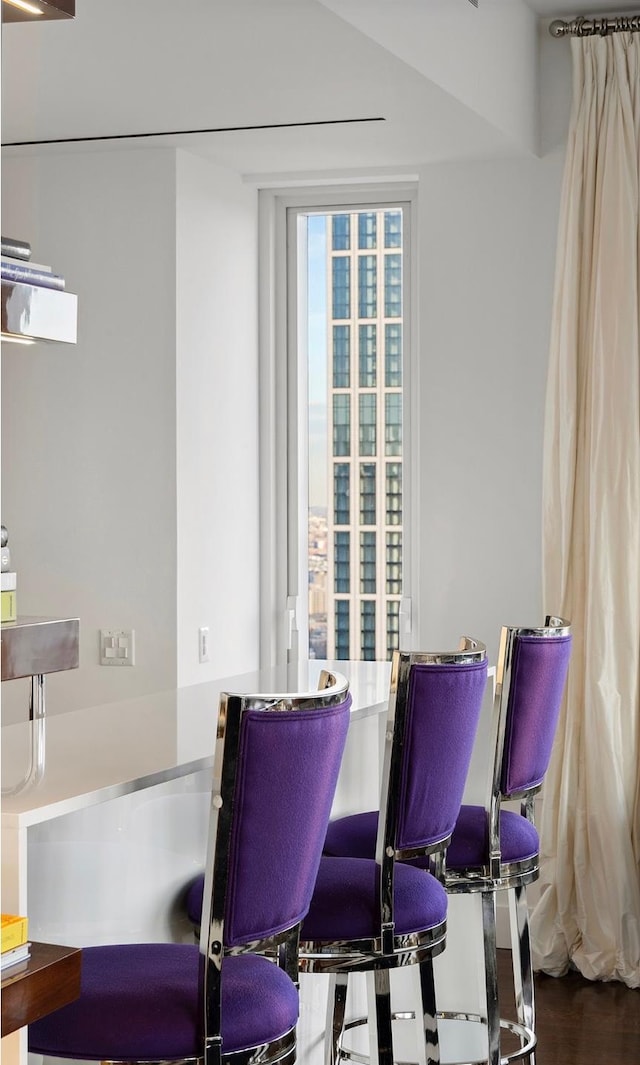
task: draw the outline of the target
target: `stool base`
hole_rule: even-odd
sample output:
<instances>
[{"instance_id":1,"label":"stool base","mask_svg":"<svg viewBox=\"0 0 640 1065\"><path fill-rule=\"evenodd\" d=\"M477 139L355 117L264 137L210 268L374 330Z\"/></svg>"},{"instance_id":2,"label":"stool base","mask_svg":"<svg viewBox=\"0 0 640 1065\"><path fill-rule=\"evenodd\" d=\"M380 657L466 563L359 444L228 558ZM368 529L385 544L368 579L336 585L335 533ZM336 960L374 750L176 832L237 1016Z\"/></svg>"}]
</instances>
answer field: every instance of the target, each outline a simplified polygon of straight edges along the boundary
<instances>
[{"instance_id":1,"label":"stool base","mask_svg":"<svg viewBox=\"0 0 640 1065\"><path fill-rule=\"evenodd\" d=\"M537 1038L534 1032L517 1022L501 1018L500 1023L501 1028L513 1034L520 1040L521 1047L501 1057L501 1065L508 1065L512 1062L524 1060L529 1061L537 1043ZM438 1021L461 1021L487 1025L487 1019L480 1015L461 1012L438 1011ZM369 1056L344 1046L341 1040L338 1046L338 1060L352 1062L358 1065L369 1065L370 1060ZM409 1020L415 1021L415 1013L411 1011L392 1013L392 1021ZM441 1065L487 1065L487 1058L470 1061L442 1062ZM367 1017L361 1017L346 1023L344 1029L345 1033L354 1028L367 1024ZM415 1063L398 1061L394 1065L415 1065Z\"/></svg>"}]
</instances>

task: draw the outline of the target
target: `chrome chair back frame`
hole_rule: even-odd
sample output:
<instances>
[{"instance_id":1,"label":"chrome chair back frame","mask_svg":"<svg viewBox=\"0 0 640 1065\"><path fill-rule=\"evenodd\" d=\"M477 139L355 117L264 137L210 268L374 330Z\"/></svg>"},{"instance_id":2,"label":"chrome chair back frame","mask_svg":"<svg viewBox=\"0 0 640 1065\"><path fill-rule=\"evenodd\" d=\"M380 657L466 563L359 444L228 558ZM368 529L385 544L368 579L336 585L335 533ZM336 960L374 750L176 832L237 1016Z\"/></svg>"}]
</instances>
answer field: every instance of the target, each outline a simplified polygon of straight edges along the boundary
<instances>
[{"instance_id":1,"label":"chrome chair back frame","mask_svg":"<svg viewBox=\"0 0 640 1065\"><path fill-rule=\"evenodd\" d=\"M394 902L394 878L396 863L412 858L428 856L434 873L440 875L442 858L450 838L449 834L423 847L401 848L397 847L400 784L403 770L404 739L409 705L409 687L412 670L415 666L460 665L486 663L486 646L470 637L462 637L457 651L419 653L395 651L392 662L375 860L379 869L380 933L371 939L320 941L305 938L304 922L300 947L300 972L305 973L329 973L332 977L329 992L325 1048L325 1065L333 1065L341 1059L385 1065L392 1065L392 1045L389 971L400 966L419 964L422 1011L417 1023L425 1063L439 1062L435 995L432 960L445 949L446 920L431 928L409 935L398 935L395 929ZM369 972L369 1056L344 1048L342 1041L344 1032L368 1021L365 1017L345 1024L348 975L357 972Z\"/></svg>"}]
</instances>

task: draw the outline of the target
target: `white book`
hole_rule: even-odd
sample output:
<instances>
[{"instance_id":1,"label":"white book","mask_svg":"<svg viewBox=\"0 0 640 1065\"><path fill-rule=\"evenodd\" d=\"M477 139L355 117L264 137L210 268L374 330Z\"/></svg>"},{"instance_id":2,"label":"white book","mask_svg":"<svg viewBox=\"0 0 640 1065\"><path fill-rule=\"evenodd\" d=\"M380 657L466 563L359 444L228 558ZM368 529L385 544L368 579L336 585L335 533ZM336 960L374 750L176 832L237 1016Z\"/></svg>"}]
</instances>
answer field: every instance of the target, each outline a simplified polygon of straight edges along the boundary
<instances>
[{"instance_id":1,"label":"white book","mask_svg":"<svg viewBox=\"0 0 640 1065\"><path fill-rule=\"evenodd\" d=\"M1 262L34 270L48 272L48 273L52 272L52 266L35 263L30 260L24 260L8 255L2 254L0 257Z\"/></svg>"},{"instance_id":2,"label":"white book","mask_svg":"<svg viewBox=\"0 0 640 1065\"><path fill-rule=\"evenodd\" d=\"M0 573L0 591L13 591L17 589L17 571L4 571Z\"/></svg>"},{"instance_id":3,"label":"white book","mask_svg":"<svg viewBox=\"0 0 640 1065\"><path fill-rule=\"evenodd\" d=\"M13 965L26 960L30 957L30 941L11 949L0 953L0 971L4 971L7 968Z\"/></svg>"}]
</instances>

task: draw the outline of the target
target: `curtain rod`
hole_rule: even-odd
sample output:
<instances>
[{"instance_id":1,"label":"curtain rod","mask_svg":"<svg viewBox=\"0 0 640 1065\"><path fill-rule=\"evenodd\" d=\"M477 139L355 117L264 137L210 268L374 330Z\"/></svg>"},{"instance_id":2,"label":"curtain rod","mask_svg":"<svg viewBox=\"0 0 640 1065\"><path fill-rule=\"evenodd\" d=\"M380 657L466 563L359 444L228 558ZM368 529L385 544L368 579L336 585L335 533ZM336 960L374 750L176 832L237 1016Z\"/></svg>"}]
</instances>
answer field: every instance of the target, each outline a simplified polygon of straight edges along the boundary
<instances>
[{"instance_id":1,"label":"curtain rod","mask_svg":"<svg viewBox=\"0 0 640 1065\"><path fill-rule=\"evenodd\" d=\"M588 19L584 17L579 17L569 22L562 20L554 20L549 27L550 34L557 39L566 36L589 36L598 34L604 36L621 31L640 32L640 15L623 16L607 18L600 18Z\"/></svg>"}]
</instances>

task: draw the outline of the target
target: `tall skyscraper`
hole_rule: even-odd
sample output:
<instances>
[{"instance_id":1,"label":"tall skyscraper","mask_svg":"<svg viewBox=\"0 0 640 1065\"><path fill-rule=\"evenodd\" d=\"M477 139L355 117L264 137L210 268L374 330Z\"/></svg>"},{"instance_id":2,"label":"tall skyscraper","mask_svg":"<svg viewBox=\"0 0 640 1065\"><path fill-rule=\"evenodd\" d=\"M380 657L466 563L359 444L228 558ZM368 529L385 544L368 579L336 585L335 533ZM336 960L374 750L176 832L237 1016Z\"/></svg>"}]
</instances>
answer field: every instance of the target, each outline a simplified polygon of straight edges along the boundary
<instances>
[{"instance_id":1,"label":"tall skyscraper","mask_svg":"<svg viewBox=\"0 0 640 1065\"><path fill-rule=\"evenodd\" d=\"M403 325L402 264L402 211L398 209L335 214L327 217L327 360L328 484L326 600L327 624L326 657L340 659L387 659L398 645L400 600L402 593L402 365Z\"/></svg>"}]
</instances>

